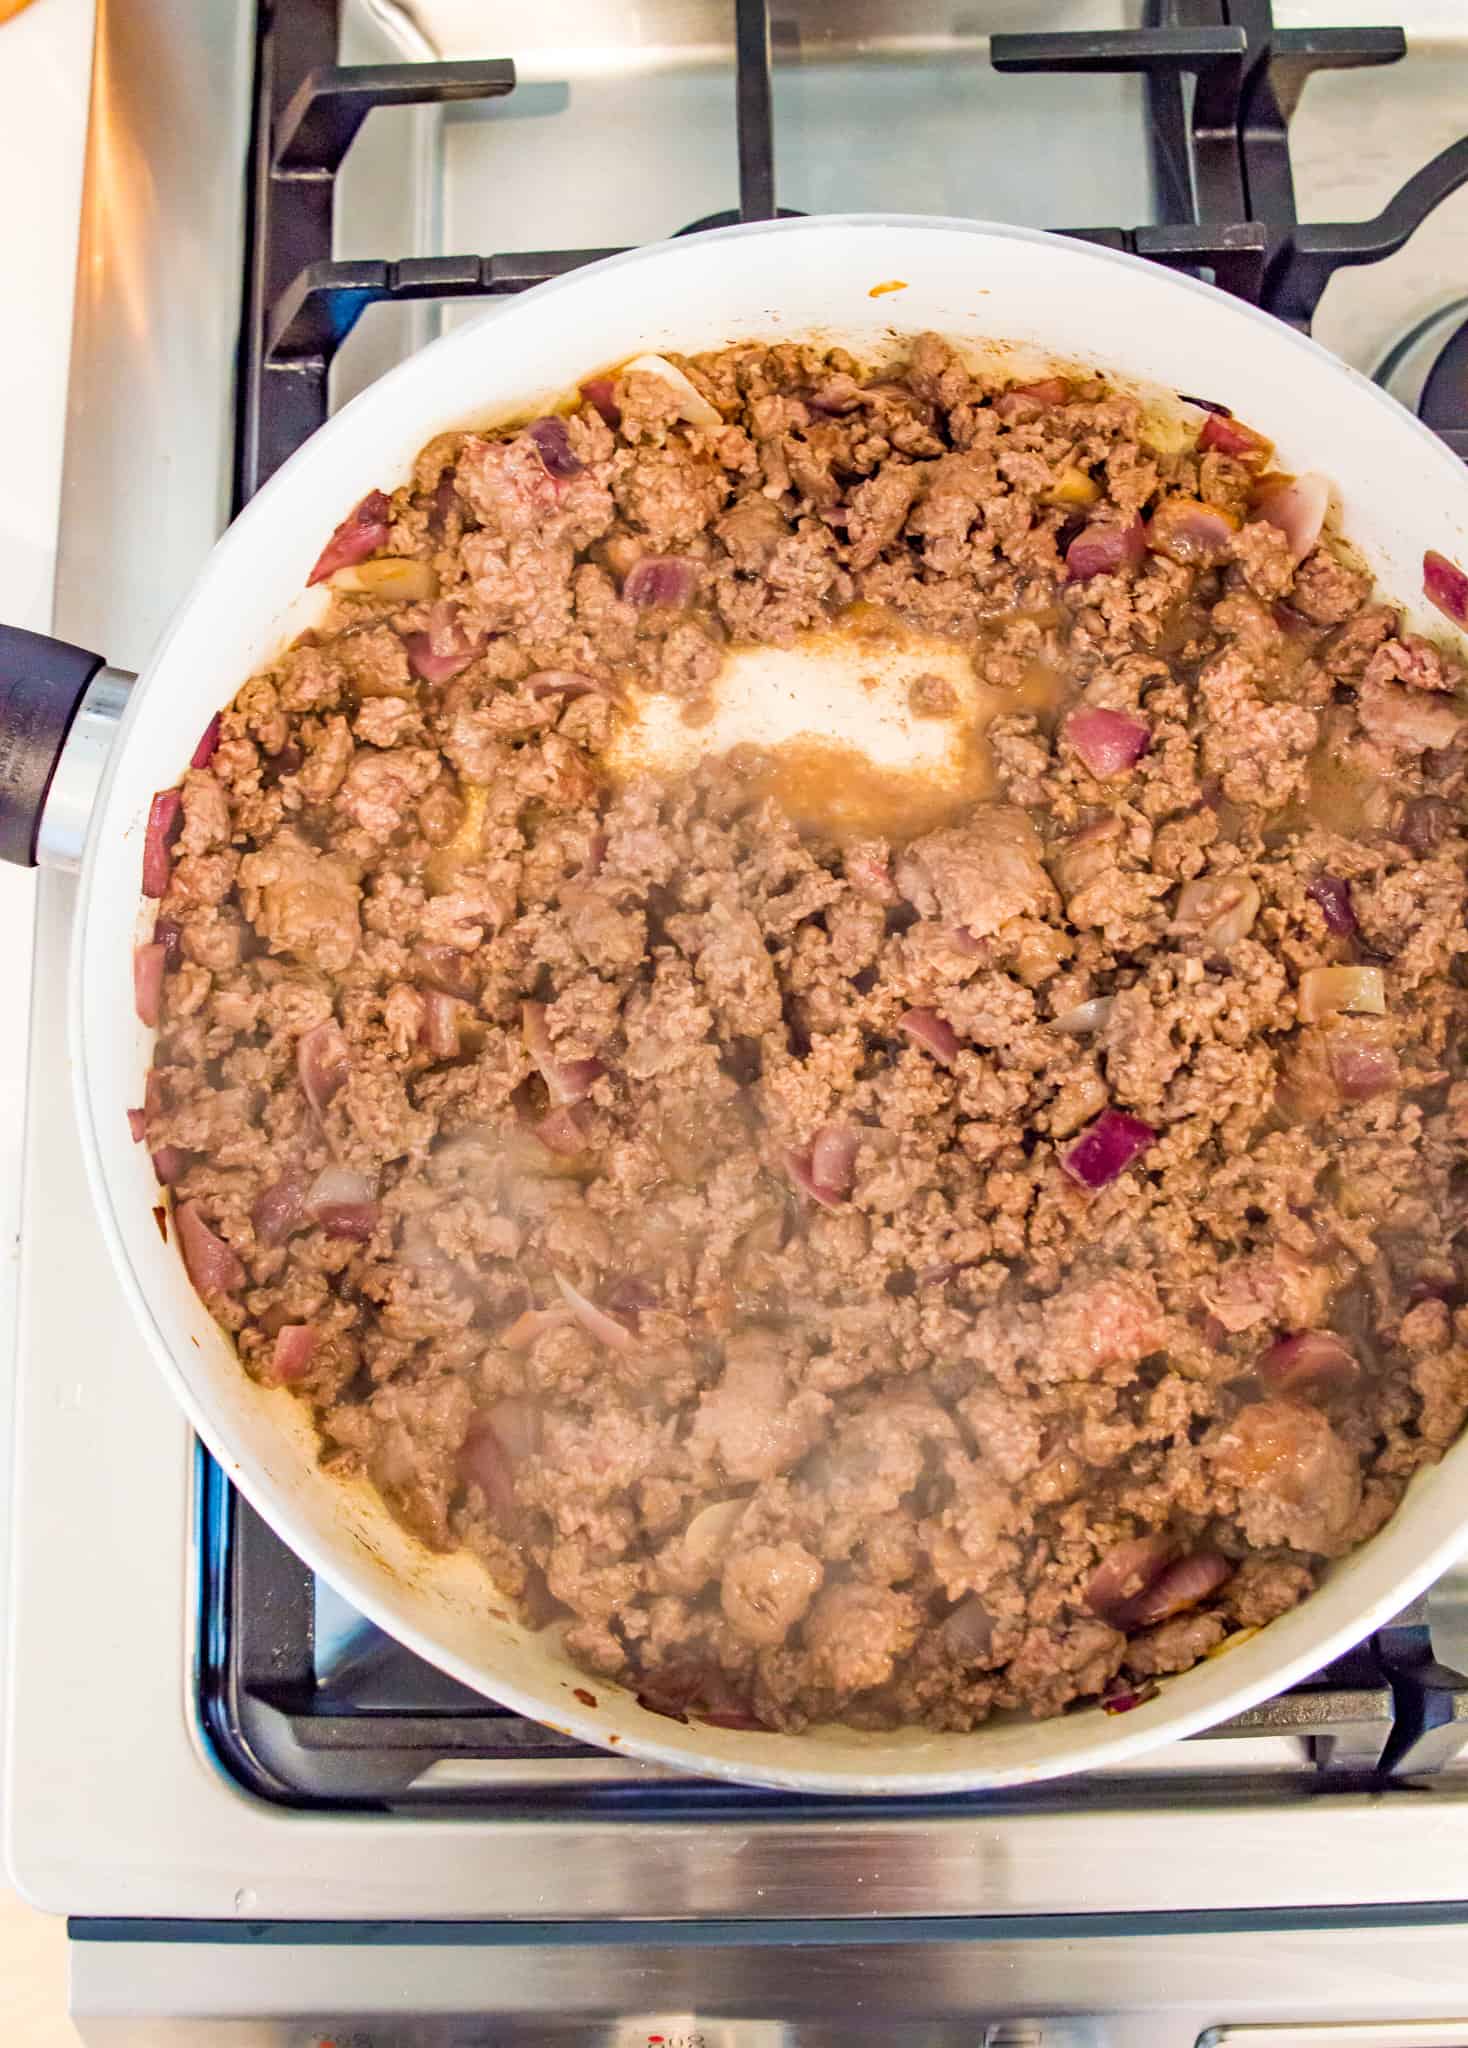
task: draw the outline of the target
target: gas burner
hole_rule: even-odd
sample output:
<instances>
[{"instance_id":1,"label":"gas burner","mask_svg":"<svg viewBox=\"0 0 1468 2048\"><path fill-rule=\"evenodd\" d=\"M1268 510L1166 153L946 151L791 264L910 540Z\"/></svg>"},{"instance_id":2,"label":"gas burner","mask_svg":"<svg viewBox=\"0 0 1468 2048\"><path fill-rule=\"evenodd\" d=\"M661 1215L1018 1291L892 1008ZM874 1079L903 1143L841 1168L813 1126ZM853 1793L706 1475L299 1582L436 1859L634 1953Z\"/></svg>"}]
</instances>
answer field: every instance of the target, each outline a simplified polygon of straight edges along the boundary
<instances>
[{"instance_id":1,"label":"gas burner","mask_svg":"<svg viewBox=\"0 0 1468 2048\"><path fill-rule=\"evenodd\" d=\"M1461 453L1468 454L1468 297L1456 297L1425 317L1389 351L1373 374L1374 380L1410 409Z\"/></svg>"}]
</instances>

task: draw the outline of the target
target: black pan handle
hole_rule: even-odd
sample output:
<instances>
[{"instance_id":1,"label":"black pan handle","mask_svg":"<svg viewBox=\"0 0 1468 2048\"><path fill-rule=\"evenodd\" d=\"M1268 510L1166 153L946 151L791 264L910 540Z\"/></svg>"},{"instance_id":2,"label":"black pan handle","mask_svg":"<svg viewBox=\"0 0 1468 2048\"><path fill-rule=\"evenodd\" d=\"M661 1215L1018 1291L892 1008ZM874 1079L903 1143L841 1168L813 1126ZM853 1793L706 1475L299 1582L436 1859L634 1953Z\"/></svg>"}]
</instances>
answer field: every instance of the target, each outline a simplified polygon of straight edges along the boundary
<instances>
[{"instance_id":1,"label":"black pan handle","mask_svg":"<svg viewBox=\"0 0 1468 2048\"><path fill-rule=\"evenodd\" d=\"M98 655L44 635L0 625L0 859L22 866L37 865L37 842L47 798L77 712L104 659Z\"/></svg>"}]
</instances>

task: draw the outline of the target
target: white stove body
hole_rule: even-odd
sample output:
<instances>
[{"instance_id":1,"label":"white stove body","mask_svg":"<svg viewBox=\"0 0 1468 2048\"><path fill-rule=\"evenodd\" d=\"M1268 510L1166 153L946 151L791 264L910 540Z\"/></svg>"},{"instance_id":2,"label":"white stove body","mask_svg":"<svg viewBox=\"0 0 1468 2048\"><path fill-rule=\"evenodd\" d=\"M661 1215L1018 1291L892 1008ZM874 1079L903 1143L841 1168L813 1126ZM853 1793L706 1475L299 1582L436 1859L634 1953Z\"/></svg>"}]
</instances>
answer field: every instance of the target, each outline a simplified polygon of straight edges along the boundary
<instances>
[{"instance_id":1,"label":"white stove body","mask_svg":"<svg viewBox=\"0 0 1468 2048\"><path fill-rule=\"evenodd\" d=\"M246 1797L211 1759L195 1715L194 1444L134 1330L93 1221L72 1116L64 1015L72 884L50 872L40 878L30 1070L6 1712L6 1855L17 1884L37 1905L93 1922L74 1946L74 2012L89 2044L394 2044L697 2041L709 2048L911 2037L934 2042L1191 2043L1210 2025L1308 2020L1357 2045L1467 2042L1468 1972L1456 1900L1468 1896L1468 1768L1400 1793L1301 1795L1289 1741L1229 1746L1228 1769L1279 1770L1280 1794L1232 1795L1207 1744L1184 1745L1146 1768L1174 1781L1167 1799L1131 1800L1125 1773L1015 1813L567 1824L509 1808L492 1818L296 1813ZM253 22L248 7L133 0L102 9L78 292L56 630L137 667L226 515ZM728 60L701 39L723 9L678 3L624 11L645 47L593 48L568 5L486 9L473 0L420 0L414 18L383 0L348 7L348 57L512 55L523 85L494 109L373 115L339 181L342 255L583 246L650 238L730 202L735 178ZM776 154L786 204L931 206L1054 224L1146 218L1141 92L1133 80L1001 80L986 70L981 36L907 9L905 41L796 72ZM1380 10L1343 4L1278 6L1284 26L1404 16L1414 52L1400 68L1317 79L1293 131L1302 216L1367 216L1432 152L1468 129L1468 24L1460 0ZM1461 193L1399 258L1334 283L1315 331L1364 369L1421 317L1468 290L1468 193ZM337 366L342 395L431 332L435 313L367 315ZM882 110L900 90L965 169L936 186ZM1056 4L977 10L989 28L1123 25L1121 8ZM876 150L847 161L829 123L848 106L871 107ZM1430 2021L1427 2031L1335 2032L1341 2021ZM619 151L629 123L668 146Z\"/></svg>"}]
</instances>

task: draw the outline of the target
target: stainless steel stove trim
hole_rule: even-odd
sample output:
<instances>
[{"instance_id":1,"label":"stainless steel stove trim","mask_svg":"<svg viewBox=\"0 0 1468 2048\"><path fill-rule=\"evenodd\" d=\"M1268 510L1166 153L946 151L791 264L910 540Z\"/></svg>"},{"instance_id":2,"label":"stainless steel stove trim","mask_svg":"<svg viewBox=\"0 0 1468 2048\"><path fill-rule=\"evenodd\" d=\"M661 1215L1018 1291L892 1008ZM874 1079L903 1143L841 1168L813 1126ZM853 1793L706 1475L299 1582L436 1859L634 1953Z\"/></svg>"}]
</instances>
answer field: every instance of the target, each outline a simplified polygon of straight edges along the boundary
<instances>
[{"instance_id":1,"label":"stainless steel stove trim","mask_svg":"<svg viewBox=\"0 0 1468 2048\"><path fill-rule=\"evenodd\" d=\"M340 1942L236 1945L82 1941L73 1945L73 2010L88 2048L310 2048L325 2038L360 2048L520 2048L521 2044L582 2043L604 2048L645 2048L650 2035L707 2048L845 2048L905 2041L946 2048L1191 2048L1455 2048L1464 2041L1461 1930L1451 1926L1356 1929L1324 1946L1316 1931L1146 1933L1111 1929L1089 1937L1074 1922L1034 1937L931 1925L918 1940L781 1937L757 1946L732 1929L699 1930L675 1945L638 1928L630 1940L589 1943L560 1927L547 1940L361 1946ZM1291 2028L1281 2022L1306 2012L1312 2024Z\"/></svg>"},{"instance_id":2,"label":"stainless steel stove trim","mask_svg":"<svg viewBox=\"0 0 1468 2048\"><path fill-rule=\"evenodd\" d=\"M131 672L103 666L88 685L68 733L48 791L37 834L37 865L79 872L91 814L109 754L136 678Z\"/></svg>"}]
</instances>

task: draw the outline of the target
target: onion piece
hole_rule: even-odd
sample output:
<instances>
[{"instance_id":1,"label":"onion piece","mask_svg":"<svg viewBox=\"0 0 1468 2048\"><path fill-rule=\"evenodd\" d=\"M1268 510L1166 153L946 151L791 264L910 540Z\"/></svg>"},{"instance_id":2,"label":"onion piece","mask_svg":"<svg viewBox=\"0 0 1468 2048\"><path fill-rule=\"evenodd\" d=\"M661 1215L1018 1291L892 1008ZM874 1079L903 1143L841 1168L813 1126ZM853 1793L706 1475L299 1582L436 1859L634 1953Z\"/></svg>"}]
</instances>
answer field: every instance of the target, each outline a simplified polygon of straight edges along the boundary
<instances>
[{"instance_id":1,"label":"onion piece","mask_svg":"<svg viewBox=\"0 0 1468 2048\"><path fill-rule=\"evenodd\" d=\"M627 573L623 580L622 597L638 608L686 608L692 600L697 584L697 571L691 562L677 556L643 556Z\"/></svg>"},{"instance_id":2,"label":"onion piece","mask_svg":"<svg viewBox=\"0 0 1468 2048\"><path fill-rule=\"evenodd\" d=\"M1386 1013L1383 972L1378 966L1353 966L1312 967L1301 974L1297 996L1297 1007L1300 1020L1310 1023L1328 1015L1343 1012L1380 1016Z\"/></svg>"},{"instance_id":3,"label":"onion piece","mask_svg":"<svg viewBox=\"0 0 1468 2048\"><path fill-rule=\"evenodd\" d=\"M1108 1715L1118 1715L1135 1710L1158 1696L1160 1688L1154 1680L1147 1679L1134 1683L1123 1681L1116 1682L1099 1701L1100 1709Z\"/></svg>"},{"instance_id":4,"label":"onion piece","mask_svg":"<svg viewBox=\"0 0 1468 2048\"><path fill-rule=\"evenodd\" d=\"M1330 488L1327 478L1317 473L1308 473L1273 486L1260 494L1252 505L1253 516L1275 527L1284 534L1293 560L1299 564L1318 543L1329 504Z\"/></svg>"},{"instance_id":5,"label":"onion piece","mask_svg":"<svg viewBox=\"0 0 1468 2048\"><path fill-rule=\"evenodd\" d=\"M547 474L556 482L566 482L583 473L586 467L572 450L566 419L553 414L532 421L523 431L532 444Z\"/></svg>"},{"instance_id":6,"label":"onion piece","mask_svg":"<svg viewBox=\"0 0 1468 2048\"><path fill-rule=\"evenodd\" d=\"M1206 407L1210 416L1206 419L1198 437L1197 446L1200 452L1217 452L1246 462L1264 460L1273 446L1270 440L1222 410Z\"/></svg>"},{"instance_id":7,"label":"onion piece","mask_svg":"<svg viewBox=\"0 0 1468 2048\"><path fill-rule=\"evenodd\" d=\"M534 1137L548 1150L562 1157L574 1157L586 1148L587 1134L575 1106L565 1106L551 1110L533 1126Z\"/></svg>"},{"instance_id":8,"label":"onion piece","mask_svg":"<svg viewBox=\"0 0 1468 2048\"><path fill-rule=\"evenodd\" d=\"M615 431L621 424L621 412L615 397L615 379L609 375L585 380L580 387L580 397L598 412L607 426Z\"/></svg>"},{"instance_id":9,"label":"onion piece","mask_svg":"<svg viewBox=\"0 0 1468 2048\"><path fill-rule=\"evenodd\" d=\"M153 941L163 946L168 969L176 968L182 959L182 927L174 920L160 917L154 924Z\"/></svg>"},{"instance_id":10,"label":"onion piece","mask_svg":"<svg viewBox=\"0 0 1468 2048\"><path fill-rule=\"evenodd\" d=\"M364 595L393 602L420 602L435 598L438 593L437 576L429 564L413 557L380 556L336 571L330 577L331 588L341 592Z\"/></svg>"},{"instance_id":11,"label":"onion piece","mask_svg":"<svg viewBox=\"0 0 1468 2048\"><path fill-rule=\"evenodd\" d=\"M951 1025L932 1009L914 1008L904 1012L897 1019L898 1028L933 1055L944 1067L951 1067L960 1049L960 1042Z\"/></svg>"},{"instance_id":12,"label":"onion piece","mask_svg":"<svg viewBox=\"0 0 1468 2048\"><path fill-rule=\"evenodd\" d=\"M1231 419L1233 415L1229 407L1218 402L1184 393L1179 393L1178 397L1182 403L1224 419Z\"/></svg>"},{"instance_id":13,"label":"onion piece","mask_svg":"<svg viewBox=\"0 0 1468 2048\"><path fill-rule=\"evenodd\" d=\"M1155 1625L1197 1606L1219 1588L1233 1574L1233 1566L1217 1552L1199 1551L1168 1564L1135 1598L1127 1602L1118 1625L1130 1631Z\"/></svg>"},{"instance_id":14,"label":"onion piece","mask_svg":"<svg viewBox=\"0 0 1468 2048\"><path fill-rule=\"evenodd\" d=\"M813 1176L809 1153L788 1149L782 1155L783 1163L789 1177L796 1188L824 1207L831 1208L839 1206L841 1197L818 1185Z\"/></svg>"},{"instance_id":15,"label":"onion piece","mask_svg":"<svg viewBox=\"0 0 1468 2048\"><path fill-rule=\"evenodd\" d=\"M424 1010L422 1041L437 1060L458 1059L461 1049L462 1006L457 998L437 990L430 990L423 996Z\"/></svg>"},{"instance_id":16,"label":"onion piece","mask_svg":"<svg viewBox=\"0 0 1468 2048\"><path fill-rule=\"evenodd\" d=\"M1138 1117L1108 1107L1083 1133L1081 1137L1058 1159L1062 1169L1082 1186L1094 1191L1110 1183L1158 1138L1157 1131Z\"/></svg>"},{"instance_id":17,"label":"onion piece","mask_svg":"<svg viewBox=\"0 0 1468 2048\"><path fill-rule=\"evenodd\" d=\"M1165 1534L1151 1533L1127 1540L1114 1547L1094 1570L1085 1590L1085 1603L1098 1618L1116 1626L1130 1604L1159 1578L1178 1555L1178 1540Z\"/></svg>"},{"instance_id":18,"label":"onion piece","mask_svg":"<svg viewBox=\"0 0 1468 2048\"><path fill-rule=\"evenodd\" d=\"M285 1324L277 1332L268 1375L268 1383L281 1386L296 1382L304 1377L319 1343L319 1331L311 1324Z\"/></svg>"},{"instance_id":19,"label":"onion piece","mask_svg":"<svg viewBox=\"0 0 1468 2048\"><path fill-rule=\"evenodd\" d=\"M689 424L705 428L719 428L724 424L722 415L682 370L660 355L644 353L623 365L622 376L639 373L655 377L669 386L679 399L678 415Z\"/></svg>"},{"instance_id":20,"label":"onion piece","mask_svg":"<svg viewBox=\"0 0 1468 2048\"><path fill-rule=\"evenodd\" d=\"M169 1145L160 1147L151 1153L150 1158L155 1176L160 1185L170 1187L176 1184L188 1169L190 1154L181 1148Z\"/></svg>"},{"instance_id":21,"label":"onion piece","mask_svg":"<svg viewBox=\"0 0 1468 2048\"><path fill-rule=\"evenodd\" d=\"M1104 707L1084 707L1071 713L1065 721L1064 735L1089 771L1099 779L1106 779L1131 769L1150 747L1151 731L1143 721Z\"/></svg>"},{"instance_id":22,"label":"onion piece","mask_svg":"<svg viewBox=\"0 0 1468 2048\"><path fill-rule=\"evenodd\" d=\"M1146 548L1185 566L1212 566L1228 558L1238 522L1232 514L1219 507L1194 498L1178 495L1161 500L1145 530Z\"/></svg>"},{"instance_id":23,"label":"onion piece","mask_svg":"<svg viewBox=\"0 0 1468 2048\"><path fill-rule=\"evenodd\" d=\"M1458 626L1468 628L1468 575L1455 563L1437 551L1427 550L1423 557L1423 580L1424 594L1435 607Z\"/></svg>"},{"instance_id":24,"label":"onion piece","mask_svg":"<svg viewBox=\"0 0 1468 2048\"><path fill-rule=\"evenodd\" d=\"M1053 1019L1053 1028L1066 1033L1085 1034L1103 1027L1110 1015L1115 997L1105 996L1090 999L1074 1006Z\"/></svg>"},{"instance_id":25,"label":"onion piece","mask_svg":"<svg viewBox=\"0 0 1468 2048\"><path fill-rule=\"evenodd\" d=\"M404 634L403 642L410 668L419 679L436 686L453 679L474 661L484 649L488 636L482 633L471 637L461 627L459 606L449 599L437 599L432 606L427 630Z\"/></svg>"},{"instance_id":26,"label":"onion piece","mask_svg":"<svg viewBox=\"0 0 1468 2048\"><path fill-rule=\"evenodd\" d=\"M181 1251L188 1274L197 1292L205 1297L212 1293L231 1293L243 1286L246 1276L243 1264L234 1252L211 1228L197 1202L191 1201L176 1206L175 1217Z\"/></svg>"},{"instance_id":27,"label":"onion piece","mask_svg":"<svg viewBox=\"0 0 1468 2048\"><path fill-rule=\"evenodd\" d=\"M811 1150L811 1175L816 1187L832 1197L843 1197L850 1191L858 1145L858 1133L849 1126L827 1124L817 1131Z\"/></svg>"},{"instance_id":28,"label":"onion piece","mask_svg":"<svg viewBox=\"0 0 1468 2048\"><path fill-rule=\"evenodd\" d=\"M560 1273L553 1270L553 1277L567 1307L588 1332L599 1341L614 1349L625 1350L633 1346L634 1338L627 1326L595 1305Z\"/></svg>"},{"instance_id":29,"label":"onion piece","mask_svg":"<svg viewBox=\"0 0 1468 2048\"><path fill-rule=\"evenodd\" d=\"M329 1236L366 1242L376 1229L380 1214L376 1196L376 1184L373 1178L345 1167L334 1165L325 1168L315 1177L305 1197L305 1212Z\"/></svg>"},{"instance_id":30,"label":"onion piece","mask_svg":"<svg viewBox=\"0 0 1468 2048\"><path fill-rule=\"evenodd\" d=\"M207 726L191 757L191 768L202 770L208 766L217 748L221 734L222 714L216 713Z\"/></svg>"},{"instance_id":31,"label":"onion piece","mask_svg":"<svg viewBox=\"0 0 1468 2048\"><path fill-rule=\"evenodd\" d=\"M1292 1333L1276 1341L1260 1357L1254 1370L1272 1391L1293 1396L1311 1397L1347 1391L1360 1377L1359 1363L1345 1342L1332 1332L1310 1330Z\"/></svg>"},{"instance_id":32,"label":"onion piece","mask_svg":"<svg viewBox=\"0 0 1468 2048\"><path fill-rule=\"evenodd\" d=\"M146 1135L146 1126L147 1122L145 1110L141 1108L129 1108L126 1113L133 1143L141 1143Z\"/></svg>"},{"instance_id":33,"label":"onion piece","mask_svg":"<svg viewBox=\"0 0 1468 2048\"><path fill-rule=\"evenodd\" d=\"M133 971L135 1010L140 1021L148 1028L156 1028L159 1020L166 954L162 943L153 943L135 947L133 957Z\"/></svg>"},{"instance_id":34,"label":"onion piece","mask_svg":"<svg viewBox=\"0 0 1468 2048\"><path fill-rule=\"evenodd\" d=\"M573 697L588 694L599 694L615 701L617 694L610 684L588 674L563 670L542 670L525 677L524 686L534 696L557 694Z\"/></svg>"},{"instance_id":35,"label":"onion piece","mask_svg":"<svg viewBox=\"0 0 1468 2048\"><path fill-rule=\"evenodd\" d=\"M1098 574L1114 574L1124 569L1134 570L1140 566L1146 551L1145 531L1139 517L1124 525L1111 521L1092 522L1069 543L1065 557L1067 580L1071 582L1086 580Z\"/></svg>"},{"instance_id":36,"label":"onion piece","mask_svg":"<svg viewBox=\"0 0 1468 2048\"><path fill-rule=\"evenodd\" d=\"M573 1319L568 1309L532 1309L524 1310L501 1334L498 1341L504 1349L516 1353L528 1350L541 1336L554 1329L566 1327Z\"/></svg>"},{"instance_id":37,"label":"onion piece","mask_svg":"<svg viewBox=\"0 0 1468 2048\"><path fill-rule=\"evenodd\" d=\"M1393 1046L1379 1039L1365 1036L1368 1026L1339 1023L1329 1032L1326 1050L1326 1063L1337 1092L1344 1102L1362 1102L1395 1089L1400 1081L1399 1063Z\"/></svg>"},{"instance_id":38,"label":"onion piece","mask_svg":"<svg viewBox=\"0 0 1468 2048\"><path fill-rule=\"evenodd\" d=\"M716 1569L727 1554L727 1548L749 1504L747 1496L709 1504L695 1513L682 1532L679 1540L680 1562L695 1567L709 1566Z\"/></svg>"},{"instance_id":39,"label":"onion piece","mask_svg":"<svg viewBox=\"0 0 1468 2048\"><path fill-rule=\"evenodd\" d=\"M1251 931L1262 906L1261 892L1252 879L1241 871L1199 877L1182 885L1172 929L1183 934L1196 934L1210 953L1224 955Z\"/></svg>"},{"instance_id":40,"label":"onion piece","mask_svg":"<svg viewBox=\"0 0 1468 2048\"><path fill-rule=\"evenodd\" d=\"M325 580L341 568L362 562L386 542L389 534L391 513L390 500L380 491L373 491L364 498L334 531L306 580L309 587Z\"/></svg>"},{"instance_id":41,"label":"onion piece","mask_svg":"<svg viewBox=\"0 0 1468 2048\"><path fill-rule=\"evenodd\" d=\"M971 1664L988 1653L993 1636L993 1617L978 1596L970 1595L949 1613L940 1626L944 1649L961 1664Z\"/></svg>"},{"instance_id":42,"label":"onion piece","mask_svg":"<svg viewBox=\"0 0 1468 2048\"><path fill-rule=\"evenodd\" d=\"M606 1068L597 1059L562 1060L552 1052L546 1022L546 1005L528 1001L522 1003L522 1033L526 1048L544 1080L553 1105L562 1107L582 1101Z\"/></svg>"},{"instance_id":43,"label":"onion piece","mask_svg":"<svg viewBox=\"0 0 1468 2048\"><path fill-rule=\"evenodd\" d=\"M417 977L434 989L467 1000L472 1000L477 996L478 985L470 956L446 945L421 942L413 949L412 961Z\"/></svg>"},{"instance_id":44,"label":"onion piece","mask_svg":"<svg viewBox=\"0 0 1468 2048\"><path fill-rule=\"evenodd\" d=\"M320 1119L331 1101L347 1080L351 1071L351 1056L345 1035L334 1019L327 1019L305 1031L297 1041L296 1060L298 1077L312 1111Z\"/></svg>"},{"instance_id":45,"label":"onion piece","mask_svg":"<svg viewBox=\"0 0 1468 2048\"><path fill-rule=\"evenodd\" d=\"M252 1221L258 1240L269 1248L279 1247L304 1222L306 1199L312 1178L303 1168L296 1166L287 1169L280 1179L264 1190L252 1206Z\"/></svg>"},{"instance_id":46,"label":"onion piece","mask_svg":"<svg viewBox=\"0 0 1468 2048\"><path fill-rule=\"evenodd\" d=\"M182 823L182 797L180 791L175 788L157 793L152 799L145 831L142 868L142 893L155 900L167 893L172 873L171 843Z\"/></svg>"},{"instance_id":47,"label":"onion piece","mask_svg":"<svg viewBox=\"0 0 1468 2048\"><path fill-rule=\"evenodd\" d=\"M509 1524L515 1513L515 1477L512 1462L489 1417L481 1412L472 1418L457 1456L458 1471L465 1484L479 1487L492 1517L501 1524Z\"/></svg>"},{"instance_id":48,"label":"onion piece","mask_svg":"<svg viewBox=\"0 0 1468 2048\"><path fill-rule=\"evenodd\" d=\"M1319 906L1328 929L1338 936L1352 936L1359 928L1352 901L1349 880L1322 872L1307 887L1306 892Z\"/></svg>"}]
</instances>

